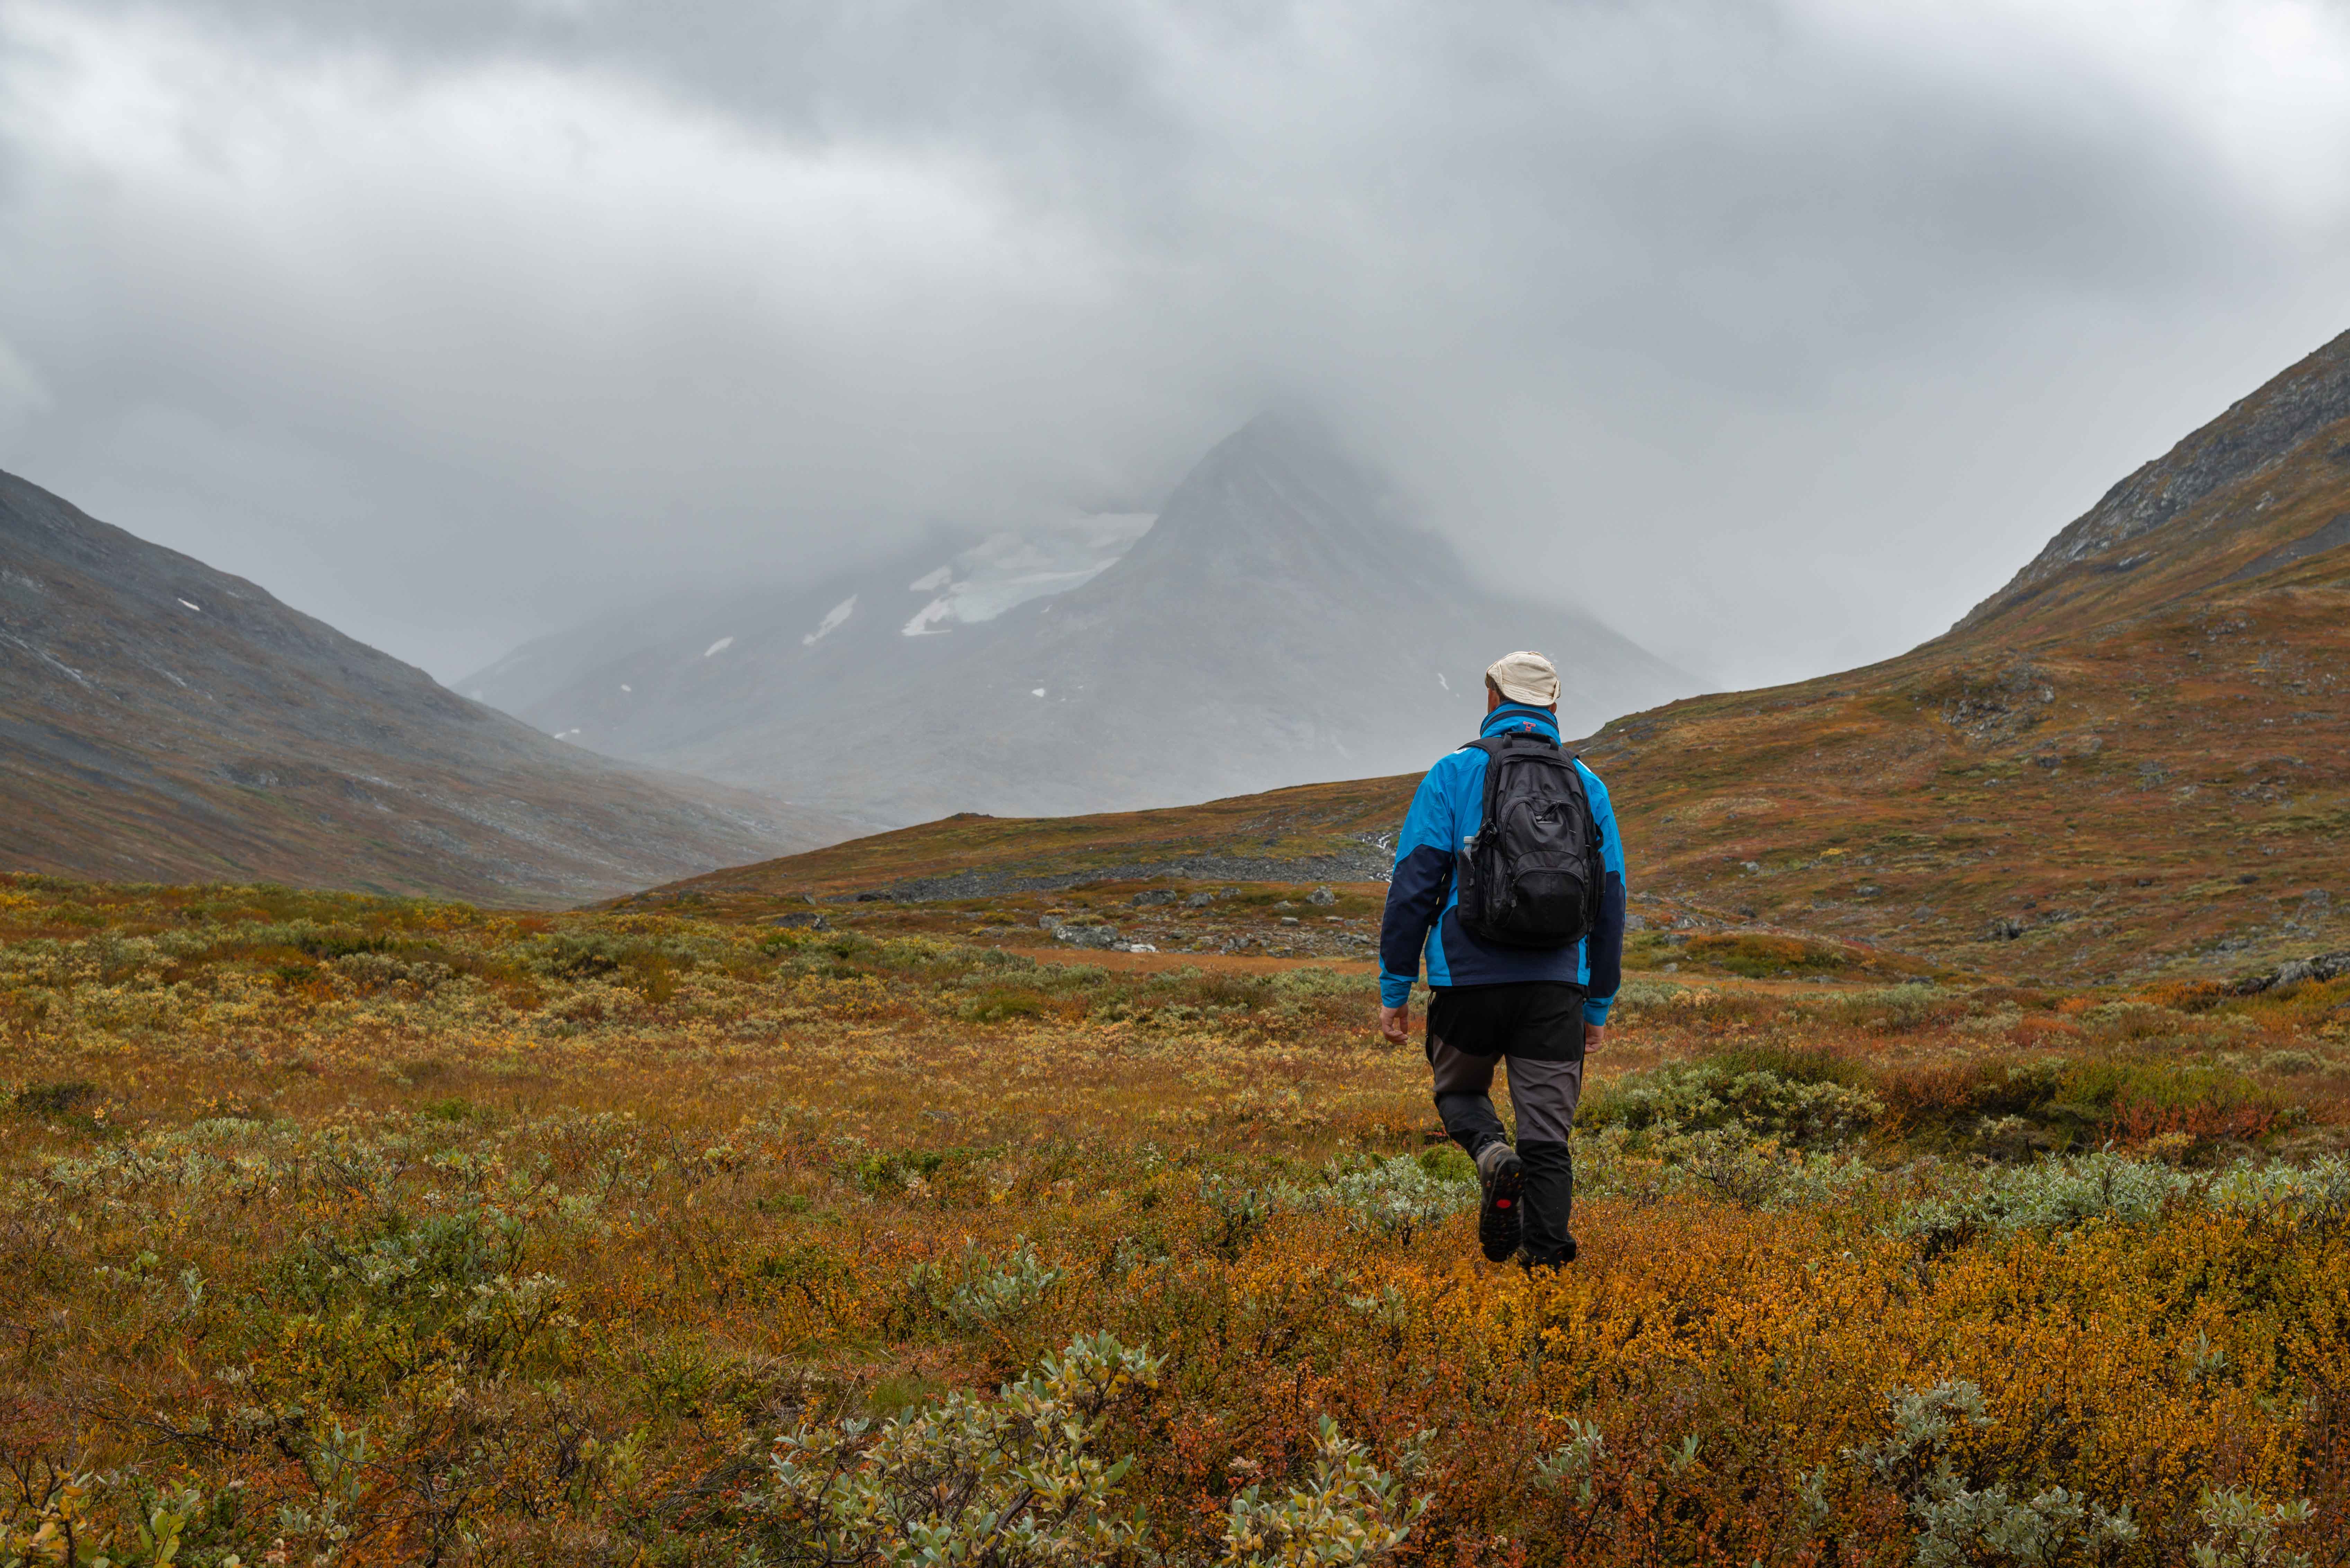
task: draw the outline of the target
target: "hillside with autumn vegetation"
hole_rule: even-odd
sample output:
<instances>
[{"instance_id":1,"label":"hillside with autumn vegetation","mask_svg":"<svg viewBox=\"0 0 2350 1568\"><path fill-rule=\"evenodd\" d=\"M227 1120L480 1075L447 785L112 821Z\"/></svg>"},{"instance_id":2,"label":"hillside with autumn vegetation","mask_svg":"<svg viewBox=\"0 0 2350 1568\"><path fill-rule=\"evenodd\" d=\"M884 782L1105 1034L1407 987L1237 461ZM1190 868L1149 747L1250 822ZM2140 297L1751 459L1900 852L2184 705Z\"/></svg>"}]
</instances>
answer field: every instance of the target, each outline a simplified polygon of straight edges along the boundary
<instances>
[{"instance_id":1,"label":"hillside with autumn vegetation","mask_svg":"<svg viewBox=\"0 0 2350 1568\"><path fill-rule=\"evenodd\" d=\"M2262 388L2122 483L1948 635L1882 665L1786 688L1698 699L1611 723L1583 752L1617 786L1648 882L1713 912L1936 952L1970 952L1981 965L2016 973L2114 979L2173 968L2257 969L2350 944L2350 924L2337 906L2350 851L2350 333Z\"/></svg>"}]
</instances>

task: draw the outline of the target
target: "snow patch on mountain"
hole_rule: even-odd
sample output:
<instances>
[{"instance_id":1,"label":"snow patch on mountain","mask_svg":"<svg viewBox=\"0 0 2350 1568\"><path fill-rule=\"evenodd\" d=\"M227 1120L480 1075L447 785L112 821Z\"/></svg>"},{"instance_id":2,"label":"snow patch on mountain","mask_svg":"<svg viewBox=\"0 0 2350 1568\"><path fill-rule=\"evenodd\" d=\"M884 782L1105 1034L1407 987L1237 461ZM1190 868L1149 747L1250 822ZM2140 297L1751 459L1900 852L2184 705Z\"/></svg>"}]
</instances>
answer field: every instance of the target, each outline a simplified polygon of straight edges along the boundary
<instances>
[{"instance_id":1,"label":"snow patch on mountain","mask_svg":"<svg viewBox=\"0 0 2350 1568\"><path fill-rule=\"evenodd\" d=\"M951 597L941 597L928 603L901 628L901 635L909 638L941 634L952 630L951 627L941 623L952 618L953 607Z\"/></svg>"},{"instance_id":2,"label":"snow patch on mountain","mask_svg":"<svg viewBox=\"0 0 2350 1568\"><path fill-rule=\"evenodd\" d=\"M910 637L950 631L956 626L985 623L1030 600L1066 593L1087 583L1124 556L1153 524L1154 514L1085 514L1070 519L994 534L909 585L909 591L935 596L904 625L903 635Z\"/></svg>"},{"instance_id":3,"label":"snow patch on mountain","mask_svg":"<svg viewBox=\"0 0 2350 1568\"><path fill-rule=\"evenodd\" d=\"M847 622L857 608L858 596L853 594L829 610L815 629L802 638L802 646L812 646Z\"/></svg>"}]
</instances>

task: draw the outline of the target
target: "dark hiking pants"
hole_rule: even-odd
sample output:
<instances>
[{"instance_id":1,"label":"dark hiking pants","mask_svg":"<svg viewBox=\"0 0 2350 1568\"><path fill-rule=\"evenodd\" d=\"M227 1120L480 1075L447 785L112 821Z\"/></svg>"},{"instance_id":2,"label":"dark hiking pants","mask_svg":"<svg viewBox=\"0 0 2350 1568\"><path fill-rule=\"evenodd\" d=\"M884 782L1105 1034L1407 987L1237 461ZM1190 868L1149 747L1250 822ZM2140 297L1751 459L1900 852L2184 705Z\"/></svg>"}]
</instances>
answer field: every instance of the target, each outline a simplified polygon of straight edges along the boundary
<instances>
[{"instance_id":1,"label":"dark hiking pants","mask_svg":"<svg viewBox=\"0 0 2350 1568\"><path fill-rule=\"evenodd\" d=\"M1505 1136L1490 1093L1496 1066L1506 1062L1510 1095L1516 1119L1516 1148L1525 1171L1522 1241L1529 1262L1555 1265L1574 1258L1576 1247L1569 1228L1574 1184L1568 1138L1583 1081L1585 992L1580 987L1555 981L1437 988L1429 1010L1425 1047L1433 1073L1434 1101L1448 1134L1473 1160L1484 1147Z\"/></svg>"}]
</instances>

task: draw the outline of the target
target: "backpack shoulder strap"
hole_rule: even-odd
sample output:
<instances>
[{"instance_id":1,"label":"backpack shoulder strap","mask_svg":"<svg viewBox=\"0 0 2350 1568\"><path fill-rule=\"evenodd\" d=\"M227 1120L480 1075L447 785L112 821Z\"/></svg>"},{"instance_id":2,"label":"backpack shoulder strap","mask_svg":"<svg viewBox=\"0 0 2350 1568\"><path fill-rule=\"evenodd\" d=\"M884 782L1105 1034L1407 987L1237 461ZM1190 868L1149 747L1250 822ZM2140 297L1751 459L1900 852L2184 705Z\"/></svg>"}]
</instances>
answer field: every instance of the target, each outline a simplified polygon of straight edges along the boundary
<instances>
[{"instance_id":1,"label":"backpack shoulder strap","mask_svg":"<svg viewBox=\"0 0 2350 1568\"><path fill-rule=\"evenodd\" d=\"M1495 805L1501 774L1500 762L1511 738L1505 734L1480 738L1465 744L1461 750L1474 750L1483 753L1486 760L1483 773L1481 810L1477 832L1482 836L1493 824Z\"/></svg>"},{"instance_id":2,"label":"backpack shoulder strap","mask_svg":"<svg viewBox=\"0 0 2350 1568\"><path fill-rule=\"evenodd\" d=\"M1513 731L1492 736L1483 736L1462 746L1461 750L1478 750L1486 755L1479 833L1492 826L1501 773L1500 763L1513 742L1526 742L1542 748L1534 755L1550 754L1545 760L1554 760L1565 750L1562 744L1537 732ZM1575 781L1579 791L1579 776Z\"/></svg>"}]
</instances>

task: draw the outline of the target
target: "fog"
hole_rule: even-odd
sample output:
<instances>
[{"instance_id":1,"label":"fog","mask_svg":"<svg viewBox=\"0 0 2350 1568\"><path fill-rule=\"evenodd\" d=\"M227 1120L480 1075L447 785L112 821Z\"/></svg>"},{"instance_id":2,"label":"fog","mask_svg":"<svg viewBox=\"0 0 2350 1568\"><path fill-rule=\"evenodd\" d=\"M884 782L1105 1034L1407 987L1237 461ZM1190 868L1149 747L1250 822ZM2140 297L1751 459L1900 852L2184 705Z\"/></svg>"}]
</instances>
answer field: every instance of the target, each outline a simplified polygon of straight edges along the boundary
<instances>
[{"instance_id":1,"label":"fog","mask_svg":"<svg viewBox=\"0 0 2350 1568\"><path fill-rule=\"evenodd\" d=\"M242 575L448 680L592 608L663 588L826 570L926 529L1150 510L1203 448L1268 402L1306 403L1387 463L1418 507L1493 582L1591 607L1652 649L1724 684L1757 684L1886 656L1944 628L2125 472L2350 322L2350 7L2150 0L1569 4L627 5L590 0L143 5L0 0L0 463L132 530Z\"/></svg>"}]
</instances>

